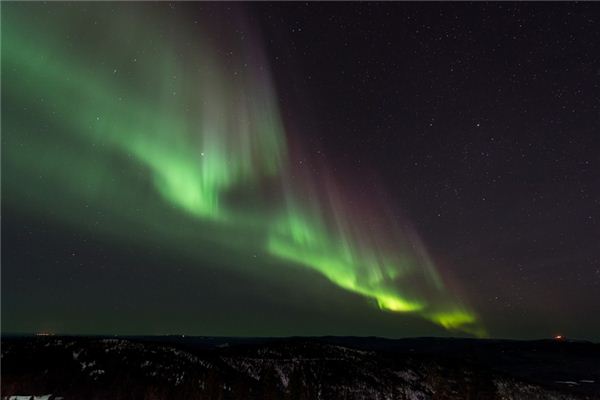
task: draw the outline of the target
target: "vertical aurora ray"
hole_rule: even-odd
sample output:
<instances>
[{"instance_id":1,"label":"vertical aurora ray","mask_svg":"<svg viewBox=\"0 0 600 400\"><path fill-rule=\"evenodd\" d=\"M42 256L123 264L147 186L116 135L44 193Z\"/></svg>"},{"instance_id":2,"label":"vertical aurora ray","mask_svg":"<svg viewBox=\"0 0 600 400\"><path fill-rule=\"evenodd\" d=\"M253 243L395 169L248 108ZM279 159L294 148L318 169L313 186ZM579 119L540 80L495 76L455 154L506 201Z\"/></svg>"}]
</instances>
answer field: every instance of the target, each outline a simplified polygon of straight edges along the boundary
<instances>
[{"instance_id":1,"label":"vertical aurora ray","mask_svg":"<svg viewBox=\"0 0 600 400\"><path fill-rule=\"evenodd\" d=\"M160 18L149 13L142 21L132 4L113 15L108 5L96 4L94 16L102 20L104 30L84 30L87 34L79 40L64 41L93 22L82 6L52 5L53 16L43 15L44 7L3 6L2 65L4 100L30 110L37 120L53 120L53 138L35 122L9 115L3 119L3 162L12 173L31 182L40 174L48 175L53 183L72 203L95 202L96 208L119 208L108 200L116 196L132 202L144 203L149 188L163 200L163 207L174 207L189 219L217 224L226 234L213 236L237 252L265 252L273 257L317 272L339 287L371 300L382 310L414 313L446 328L482 334L475 315L449 292L420 240L412 230L393 221L389 213L368 210L386 209L384 202L370 197L361 208L349 204L353 194L342 190L331 175L325 179L292 171L286 136L265 60L254 36L242 37L204 21L200 36L182 27L159 35L148 26L160 26ZM24 210L33 209L44 201L49 185L23 185L10 177L4 185L22 200L11 205ZM100 43L110 37L110 52L88 48L87 42ZM52 210L58 220L71 219L69 206ZM156 232L167 229L169 221L156 221ZM200 241L206 240L206 232L190 233ZM81 20L79 30L63 22ZM146 216L133 214L128 218L146 220ZM66 144L56 146L57 137Z\"/></svg>"}]
</instances>

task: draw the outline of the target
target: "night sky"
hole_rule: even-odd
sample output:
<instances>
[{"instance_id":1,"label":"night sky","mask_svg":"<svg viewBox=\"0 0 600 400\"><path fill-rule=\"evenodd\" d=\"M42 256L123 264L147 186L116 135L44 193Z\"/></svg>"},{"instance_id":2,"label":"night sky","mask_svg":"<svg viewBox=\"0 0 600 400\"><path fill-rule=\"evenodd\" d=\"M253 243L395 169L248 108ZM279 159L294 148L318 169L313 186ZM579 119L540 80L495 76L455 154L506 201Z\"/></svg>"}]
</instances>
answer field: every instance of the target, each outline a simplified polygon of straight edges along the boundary
<instances>
[{"instance_id":1,"label":"night sky","mask_svg":"<svg viewBox=\"0 0 600 400\"><path fill-rule=\"evenodd\" d=\"M173 334L243 336L345 335L537 338L558 334L600 341L600 142L600 4L550 3L347 3L2 3L2 331L98 334Z\"/></svg>"}]
</instances>

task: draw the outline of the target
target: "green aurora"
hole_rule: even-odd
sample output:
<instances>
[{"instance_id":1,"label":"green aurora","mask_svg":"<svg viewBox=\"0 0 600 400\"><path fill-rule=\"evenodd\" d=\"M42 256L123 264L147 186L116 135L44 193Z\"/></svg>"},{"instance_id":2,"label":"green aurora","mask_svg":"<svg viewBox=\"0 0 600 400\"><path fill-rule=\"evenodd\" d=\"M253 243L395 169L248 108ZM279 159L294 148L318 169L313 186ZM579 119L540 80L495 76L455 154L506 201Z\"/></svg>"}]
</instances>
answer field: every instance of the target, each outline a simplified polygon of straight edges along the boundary
<instances>
[{"instance_id":1,"label":"green aurora","mask_svg":"<svg viewBox=\"0 0 600 400\"><path fill-rule=\"evenodd\" d=\"M314 271L341 288L366 298L385 311L416 314L445 328L481 335L485 333L474 313L449 290L420 239L408 225L393 223L381 199L368 199L369 210L349 205L353 193L343 190L332 174L304 174L296 170L267 63L257 35L240 36L224 28L202 23L192 32L182 26L159 35L160 18L150 10L144 18L136 17L131 5L54 5L50 15L43 6L3 4L2 28L3 114L3 201L11 207L33 215L43 215L78 229L92 230L122 242L166 243L176 252L186 253L193 258L219 257L233 269L237 266L224 253L267 254L273 264L294 265ZM76 211L91 207L111 216L112 224L97 226ZM206 253L185 245L183 238L194 240L202 249L217 245L221 252ZM49 193L60 193L60 201L51 201ZM197 222L191 225L179 224L190 219ZM137 204L134 212L125 204Z\"/></svg>"}]
</instances>

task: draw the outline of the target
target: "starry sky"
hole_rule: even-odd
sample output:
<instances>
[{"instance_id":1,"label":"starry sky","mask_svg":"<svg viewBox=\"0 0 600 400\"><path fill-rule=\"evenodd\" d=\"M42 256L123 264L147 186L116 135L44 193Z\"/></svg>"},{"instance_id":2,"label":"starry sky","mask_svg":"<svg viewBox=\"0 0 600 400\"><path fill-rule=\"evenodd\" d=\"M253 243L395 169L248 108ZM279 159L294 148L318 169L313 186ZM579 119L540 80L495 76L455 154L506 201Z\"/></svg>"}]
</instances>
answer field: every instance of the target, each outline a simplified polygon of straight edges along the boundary
<instances>
[{"instance_id":1,"label":"starry sky","mask_svg":"<svg viewBox=\"0 0 600 400\"><path fill-rule=\"evenodd\" d=\"M557 335L600 340L600 254L600 6L596 4L280 3L2 3L2 331L101 334L173 334L245 336L344 335L536 338Z\"/></svg>"}]
</instances>

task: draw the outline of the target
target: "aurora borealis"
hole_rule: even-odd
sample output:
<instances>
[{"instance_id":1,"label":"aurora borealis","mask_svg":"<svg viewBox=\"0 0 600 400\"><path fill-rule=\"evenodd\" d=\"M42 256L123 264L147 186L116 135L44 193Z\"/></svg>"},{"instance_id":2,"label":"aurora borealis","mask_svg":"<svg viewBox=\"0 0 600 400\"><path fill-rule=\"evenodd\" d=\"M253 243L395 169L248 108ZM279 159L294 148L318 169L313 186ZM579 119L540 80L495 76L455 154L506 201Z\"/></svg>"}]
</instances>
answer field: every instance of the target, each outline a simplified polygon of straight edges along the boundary
<instances>
[{"instance_id":1,"label":"aurora borealis","mask_svg":"<svg viewBox=\"0 0 600 400\"><path fill-rule=\"evenodd\" d=\"M99 251L110 265L112 249L132 249L115 274L136 283L149 273L175 286L171 289L156 287L151 296L167 311L178 313L185 320L204 320L203 307L219 308L236 288L217 288L195 306L192 294L180 310L176 285L204 287L213 279L228 281L246 280L299 299L309 287L318 287L323 316L337 312L327 305L327 297L347 296L372 318L388 318L397 336L418 317L426 330L483 336L489 334L473 300L460 289L462 282L440 264L419 232L429 229L423 220L413 219L397 198L395 186L410 188L411 182L375 185L379 178L348 171L325 152L315 156L308 120L319 117L281 103L290 91L282 88L271 56L273 41L255 15L262 12L238 5L196 4L70 3L4 3L2 9L2 208L15 221L37 221L51 237L53 229L103 244ZM20 319L18 287L25 283L21 276L8 291L10 298L2 313L11 330L42 329L92 329L117 332L146 329L143 315L152 315L152 306L137 305L139 325L78 325L74 316L64 318L68 322L27 321ZM165 333L180 329L196 335L219 333L275 335L287 331L268 328L253 330L224 329L219 323L200 327L192 322L175 327L153 323L154 332ZM134 301L136 284L113 283L127 295L113 303L117 309ZM3 270L25 268L15 252L3 258ZM277 303L282 300L269 296L268 289L255 289L261 292L258 302ZM77 278L91 282L104 271L97 268ZM91 291L111 292L110 280ZM100 298L89 303L109 315ZM64 271L51 279L64 282L72 272ZM290 319L303 301L291 300ZM3 285L10 285L13 273L3 278ZM146 267L155 257L159 266ZM309 332L331 333L317 327ZM345 318L362 323L350 313ZM66 250L75 258L79 251Z\"/></svg>"}]
</instances>

